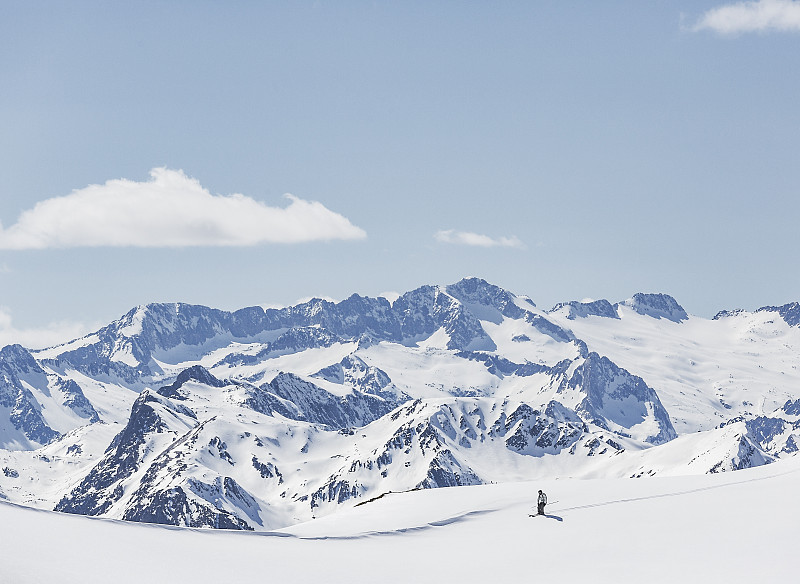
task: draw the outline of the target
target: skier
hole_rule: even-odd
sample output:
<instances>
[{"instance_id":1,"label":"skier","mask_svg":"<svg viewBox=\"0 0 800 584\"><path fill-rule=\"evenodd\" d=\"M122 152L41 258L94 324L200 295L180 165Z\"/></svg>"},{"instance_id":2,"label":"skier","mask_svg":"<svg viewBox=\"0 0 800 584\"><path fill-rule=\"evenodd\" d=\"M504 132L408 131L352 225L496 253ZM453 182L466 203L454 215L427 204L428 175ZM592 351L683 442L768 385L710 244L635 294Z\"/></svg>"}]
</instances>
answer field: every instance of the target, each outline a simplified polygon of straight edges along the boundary
<instances>
[{"instance_id":1,"label":"skier","mask_svg":"<svg viewBox=\"0 0 800 584\"><path fill-rule=\"evenodd\" d=\"M547 502L547 497L545 493L540 489L538 492L538 515L545 515L545 506Z\"/></svg>"}]
</instances>

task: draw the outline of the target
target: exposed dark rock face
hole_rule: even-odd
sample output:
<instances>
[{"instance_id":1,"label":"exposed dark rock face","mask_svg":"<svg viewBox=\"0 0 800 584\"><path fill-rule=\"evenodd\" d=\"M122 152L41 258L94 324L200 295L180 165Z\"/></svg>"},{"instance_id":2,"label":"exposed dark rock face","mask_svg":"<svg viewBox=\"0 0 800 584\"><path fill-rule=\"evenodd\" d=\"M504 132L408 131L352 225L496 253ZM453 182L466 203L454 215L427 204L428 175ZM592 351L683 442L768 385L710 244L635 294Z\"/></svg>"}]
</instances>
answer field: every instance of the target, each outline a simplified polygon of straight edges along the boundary
<instances>
[{"instance_id":1,"label":"exposed dark rock face","mask_svg":"<svg viewBox=\"0 0 800 584\"><path fill-rule=\"evenodd\" d=\"M219 338L253 339L268 331L285 331L272 341L257 355L232 355L221 362L229 364L253 364L270 355L328 346L337 342L358 340L404 342L426 337L443 327L449 338L447 349L465 350L470 349L493 350L494 345L476 317L457 297L467 302L488 302L491 308L509 317L529 319L534 325L560 337L568 334L552 323L517 306L511 294L474 277L448 287L456 297L435 286L424 286L402 295L392 305L384 298L368 298L354 295L338 303L317 299L292 307L265 310L255 307L229 312L188 304L151 304L135 308L118 320L88 337L98 339L73 349L67 348L56 357L43 361L55 367L72 367L92 377L109 376L130 383L147 380L161 371L153 357L179 347L205 347Z\"/></svg>"},{"instance_id":2,"label":"exposed dark rock face","mask_svg":"<svg viewBox=\"0 0 800 584\"><path fill-rule=\"evenodd\" d=\"M59 394L62 405L90 424L99 420L99 416L77 383L54 374L49 374L42 368L29 351L19 345L10 345L0 349L0 405L10 409L9 424L34 443L46 444L60 437L60 433L48 425L43 414L41 405L28 387L33 387L47 395Z\"/></svg>"},{"instance_id":3,"label":"exposed dark rock face","mask_svg":"<svg viewBox=\"0 0 800 584\"><path fill-rule=\"evenodd\" d=\"M145 447L152 435L168 432L169 427L162 414L165 409L175 416L194 421L195 416L192 411L146 389L134 402L129 420L121 432L117 434L105 452L104 456L76 487L56 505L55 511L88 515L100 515L107 511L124 493L123 482L136 472L142 464L147 454Z\"/></svg>"},{"instance_id":4,"label":"exposed dark rock face","mask_svg":"<svg viewBox=\"0 0 800 584\"><path fill-rule=\"evenodd\" d=\"M793 401L789 399L781 408L786 414L794 416L800 416L800 399L798 399Z\"/></svg>"},{"instance_id":5,"label":"exposed dark rock face","mask_svg":"<svg viewBox=\"0 0 800 584\"><path fill-rule=\"evenodd\" d=\"M565 378L558 389L560 393L570 389L577 389L585 395L576 410L584 419L604 428L628 437L626 430L652 417L657 430L646 437L645 441L655 445L662 444L673 439L677 436L668 414L655 391L640 378L617 366L607 358L591 352L569 378Z\"/></svg>"},{"instance_id":6,"label":"exposed dark rock face","mask_svg":"<svg viewBox=\"0 0 800 584\"><path fill-rule=\"evenodd\" d=\"M708 471L708 473L714 473L739 470L760 466L771 463L776 459L765 453L750 439L744 435L740 435L731 456L714 464Z\"/></svg>"},{"instance_id":7,"label":"exposed dark rock face","mask_svg":"<svg viewBox=\"0 0 800 584\"><path fill-rule=\"evenodd\" d=\"M566 310L566 318L570 320L592 316L597 316L606 318L619 319L616 308L607 300L602 299L597 301L587 302L583 302L573 301L556 304L549 312L556 312L562 310Z\"/></svg>"},{"instance_id":8,"label":"exposed dark rock face","mask_svg":"<svg viewBox=\"0 0 800 584\"><path fill-rule=\"evenodd\" d=\"M724 310L720 311L714 316L712 320L720 320L724 318L732 317L747 312L743 309L738 308L740 309Z\"/></svg>"},{"instance_id":9,"label":"exposed dark rock face","mask_svg":"<svg viewBox=\"0 0 800 584\"><path fill-rule=\"evenodd\" d=\"M502 415L492 427L490 435L503 437L508 447L521 453L539 456L546 454L556 454L570 447L588 431L586 424L574 413L557 402L551 401L543 411L531 407L526 404L519 405L509 416Z\"/></svg>"},{"instance_id":10,"label":"exposed dark rock face","mask_svg":"<svg viewBox=\"0 0 800 584\"><path fill-rule=\"evenodd\" d=\"M415 488L434 488L475 485L482 484L483 481L468 467L456 460L452 452L448 449L443 449L436 454L429 464L425 478Z\"/></svg>"},{"instance_id":11,"label":"exposed dark rock face","mask_svg":"<svg viewBox=\"0 0 800 584\"><path fill-rule=\"evenodd\" d=\"M631 299L621 303L631 308L637 313L659 319L662 318L676 322L680 322L688 320L688 315L685 310L681 307L673 297L665 294L652 294L636 293Z\"/></svg>"},{"instance_id":12,"label":"exposed dark rock face","mask_svg":"<svg viewBox=\"0 0 800 584\"><path fill-rule=\"evenodd\" d=\"M772 312L776 312L791 326L800 326L800 303L796 302L792 302L778 307L770 306L760 308L757 312L767 311Z\"/></svg>"},{"instance_id":13,"label":"exposed dark rock face","mask_svg":"<svg viewBox=\"0 0 800 584\"><path fill-rule=\"evenodd\" d=\"M522 377L530 376L539 373L550 373L554 372L554 368L539 364L528 362L520 364L516 363L504 358L490 353L460 351L457 355L463 358L484 363L487 369L490 373L499 377L514 375Z\"/></svg>"},{"instance_id":14,"label":"exposed dark rock face","mask_svg":"<svg viewBox=\"0 0 800 584\"><path fill-rule=\"evenodd\" d=\"M177 377L176 381L169 385L159 388L157 393L166 397L180 400L186 397L184 393L180 391L184 384L191 380L213 387L219 388L224 387L227 383L218 379L205 368L200 365L196 365L182 371Z\"/></svg>"},{"instance_id":15,"label":"exposed dark rock face","mask_svg":"<svg viewBox=\"0 0 800 584\"><path fill-rule=\"evenodd\" d=\"M168 489L155 492L146 503L137 504L126 510L123 519L133 521L191 527L208 527L218 529L247 530L253 530L252 526L234 514L209 504L204 504L193 498L188 497L183 487L177 486ZM226 487L220 488L205 488L197 484L197 490L210 497L215 493L220 492L227 494L230 489Z\"/></svg>"},{"instance_id":16,"label":"exposed dark rock face","mask_svg":"<svg viewBox=\"0 0 800 584\"><path fill-rule=\"evenodd\" d=\"M0 350L0 406L11 409L9 419L12 426L24 434L28 439L41 444L45 444L58 437L59 433L48 426L42 415L40 406L29 390L23 383L23 379L34 377L40 378L39 385L46 385L46 375L39 365L28 351L19 345L9 345Z\"/></svg>"},{"instance_id":17,"label":"exposed dark rock face","mask_svg":"<svg viewBox=\"0 0 800 584\"><path fill-rule=\"evenodd\" d=\"M288 518L332 511L334 506L369 500L382 491L478 484L498 478L484 456L511 460L527 473L536 474L544 457L559 457L557 466L581 457L612 457L629 449L663 444L677 435L656 391L642 379L593 351L569 329L582 330L580 320L562 328L556 322L592 317L616 320L596 323L620 328L620 315L660 331L688 330L663 320L681 323L690 318L670 295L641 293L619 306L604 300L556 305L557 317L542 313L530 301L477 278L468 278L449 286L422 286L391 301L354 295L338 303L317 299L283 309L248 308L232 312L185 304L154 304L138 307L93 335L58 348L30 352L17 345L0 349L0 403L5 418L1 430L28 449L67 437L45 449L71 464L91 463L79 484L61 497L56 510L175 525L232 529L269 528ZM713 445L716 458L703 459L712 473L764 464L799 449L800 400L788 400L781 410L768 415L745 414L732 421L740 426L721 430L725 443ZM98 422L100 417L81 389L86 374L85 388L109 423L123 422L102 457L85 438L90 429L64 423ZM126 422L102 393L140 391ZM760 309L776 313L792 326L800 326L800 308L795 304ZM27 480L29 467L5 466L0 478L16 487ZM181 371L173 381L176 365L199 363ZM412 401L398 387L425 397ZM643 473L661 472L649 465Z\"/></svg>"},{"instance_id":18,"label":"exposed dark rock face","mask_svg":"<svg viewBox=\"0 0 800 584\"><path fill-rule=\"evenodd\" d=\"M53 375L50 385L51 389L61 392L64 396L63 405L87 420L88 423L98 422L100 419L98 414L83 392L79 385L74 381L70 379L64 379Z\"/></svg>"},{"instance_id":19,"label":"exposed dark rock face","mask_svg":"<svg viewBox=\"0 0 800 584\"><path fill-rule=\"evenodd\" d=\"M306 381L291 373L281 373L268 384L260 388L272 395L274 399L266 399L271 409L289 418L323 424L332 428L361 427L392 411L398 404L383 397L355 390L344 397L335 396L313 384Z\"/></svg>"},{"instance_id":20,"label":"exposed dark rock face","mask_svg":"<svg viewBox=\"0 0 800 584\"><path fill-rule=\"evenodd\" d=\"M381 369L367 364L364 360L352 354L345 357L339 362L324 368L312 376L334 383L347 385L364 393L378 396L395 403L402 403L409 398L392 386L390 377Z\"/></svg>"}]
</instances>

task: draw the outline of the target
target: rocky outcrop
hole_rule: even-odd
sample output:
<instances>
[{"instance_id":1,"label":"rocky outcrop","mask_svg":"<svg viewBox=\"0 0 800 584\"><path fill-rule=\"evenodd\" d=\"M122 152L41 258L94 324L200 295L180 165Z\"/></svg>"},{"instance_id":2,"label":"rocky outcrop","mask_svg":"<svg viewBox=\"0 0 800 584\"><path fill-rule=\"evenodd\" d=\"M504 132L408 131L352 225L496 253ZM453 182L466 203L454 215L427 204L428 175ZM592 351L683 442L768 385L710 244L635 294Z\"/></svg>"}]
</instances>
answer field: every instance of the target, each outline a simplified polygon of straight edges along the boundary
<instances>
[{"instance_id":1,"label":"rocky outcrop","mask_svg":"<svg viewBox=\"0 0 800 584\"><path fill-rule=\"evenodd\" d=\"M622 302L620 304L631 308L637 313L659 319L664 319L676 322L680 322L688 320L688 315L685 310L681 307L673 297L665 294L654 294L636 293L632 298Z\"/></svg>"}]
</instances>

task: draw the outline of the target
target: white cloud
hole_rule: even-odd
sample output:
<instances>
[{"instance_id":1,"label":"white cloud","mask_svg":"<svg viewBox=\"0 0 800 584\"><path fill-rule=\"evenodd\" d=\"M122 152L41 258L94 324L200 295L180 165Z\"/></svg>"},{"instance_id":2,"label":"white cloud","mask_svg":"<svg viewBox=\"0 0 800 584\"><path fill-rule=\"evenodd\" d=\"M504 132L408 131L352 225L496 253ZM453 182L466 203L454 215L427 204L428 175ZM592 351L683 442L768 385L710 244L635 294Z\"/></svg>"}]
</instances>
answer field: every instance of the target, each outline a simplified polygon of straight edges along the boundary
<instances>
[{"instance_id":1,"label":"white cloud","mask_svg":"<svg viewBox=\"0 0 800 584\"><path fill-rule=\"evenodd\" d=\"M17 329L13 323L10 311L6 308L0 306L0 347L12 344L19 344L30 349L39 349L54 346L83 336L101 327L99 325L88 325L84 323L67 321L54 322L43 328Z\"/></svg>"},{"instance_id":2,"label":"white cloud","mask_svg":"<svg viewBox=\"0 0 800 584\"><path fill-rule=\"evenodd\" d=\"M740 2L720 6L705 12L693 28L694 31L711 30L723 34L734 34L750 32L787 31L800 32L800 1L792 0L759 0Z\"/></svg>"},{"instance_id":3,"label":"white cloud","mask_svg":"<svg viewBox=\"0 0 800 584\"><path fill-rule=\"evenodd\" d=\"M469 232L451 230L441 230L434 234L434 238L438 241L442 243L484 247L504 247L523 248L524 244L516 236L491 238L490 236Z\"/></svg>"},{"instance_id":4,"label":"white cloud","mask_svg":"<svg viewBox=\"0 0 800 584\"><path fill-rule=\"evenodd\" d=\"M91 185L65 196L48 199L21 214L16 224L4 229L0 224L0 249L31 249L108 246L160 247L216 246L250 246L263 243L296 243L323 240L366 238L366 233L343 216L328 209L319 202L306 201L287 194L290 204L286 208L272 207L240 194L226 196L212 195L195 179L188 177L180 170L157 168L150 171L151 181L139 182L123 179L111 180L102 185Z\"/></svg>"}]
</instances>

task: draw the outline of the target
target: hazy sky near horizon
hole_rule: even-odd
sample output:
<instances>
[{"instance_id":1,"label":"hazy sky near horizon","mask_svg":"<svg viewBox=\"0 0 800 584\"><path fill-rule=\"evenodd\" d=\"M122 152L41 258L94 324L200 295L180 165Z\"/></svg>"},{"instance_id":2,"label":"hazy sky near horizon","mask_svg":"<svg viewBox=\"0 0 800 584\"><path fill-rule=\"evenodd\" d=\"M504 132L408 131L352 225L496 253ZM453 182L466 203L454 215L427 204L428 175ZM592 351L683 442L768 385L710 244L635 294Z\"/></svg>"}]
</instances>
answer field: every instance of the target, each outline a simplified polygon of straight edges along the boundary
<instances>
[{"instance_id":1,"label":"hazy sky near horizon","mask_svg":"<svg viewBox=\"0 0 800 584\"><path fill-rule=\"evenodd\" d=\"M560 301L588 298L626 299L638 291L671 293L692 315L711 316L721 309L800 301L800 277L794 266L800 240L800 1L764 0L757 2L633 0L613 2L38 2L6 1L0 10L0 343L44 344L90 330L145 302L179 301L232 309L258 304L288 304L307 296L374 295L476 275L530 298L545 309Z\"/></svg>"}]
</instances>

